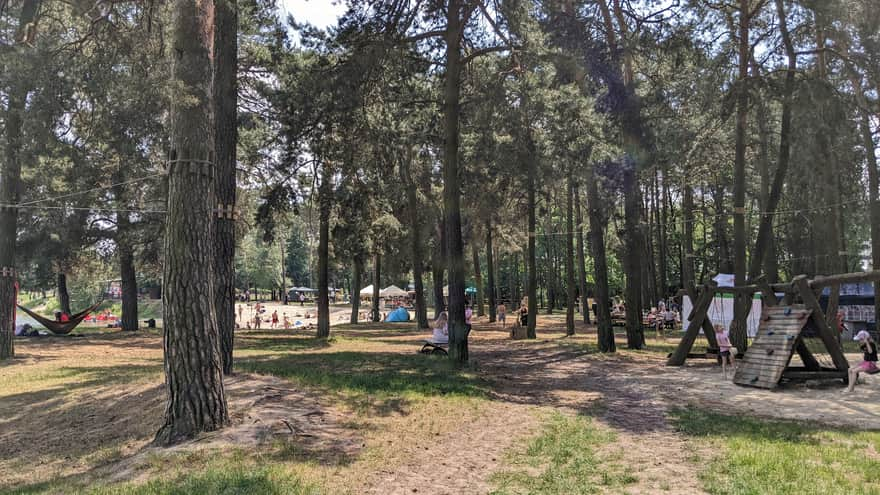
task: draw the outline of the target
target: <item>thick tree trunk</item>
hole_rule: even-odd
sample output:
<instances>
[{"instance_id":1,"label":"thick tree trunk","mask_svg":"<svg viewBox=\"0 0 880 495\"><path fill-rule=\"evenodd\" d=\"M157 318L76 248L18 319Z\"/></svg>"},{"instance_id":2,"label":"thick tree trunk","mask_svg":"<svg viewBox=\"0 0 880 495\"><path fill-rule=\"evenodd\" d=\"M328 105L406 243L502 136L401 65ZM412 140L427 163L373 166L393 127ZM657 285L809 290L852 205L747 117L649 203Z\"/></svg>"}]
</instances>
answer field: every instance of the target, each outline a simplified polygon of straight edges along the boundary
<instances>
[{"instance_id":1,"label":"thick tree trunk","mask_svg":"<svg viewBox=\"0 0 880 495\"><path fill-rule=\"evenodd\" d=\"M0 168L0 203L8 205L20 203L21 164L23 123L27 97L33 86L33 81L26 78L18 77L13 79L7 95L6 114L4 120L5 138L2 168ZM14 208L0 208L0 360L14 357L14 324L16 297L15 283L16 279L15 265L18 218L18 210ZM23 40L26 31L31 24L35 26L41 1L36 0L23 0L16 35L16 50L26 49L28 45Z\"/></svg>"},{"instance_id":2,"label":"thick tree trunk","mask_svg":"<svg viewBox=\"0 0 880 495\"><path fill-rule=\"evenodd\" d=\"M477 316L485 316L484 296L482 274L480 263L479 249L475 241L472 245L472 251L475 282L477 291L475 296L476 300L475 303Z\"/></svg>"},{"instance_id":3,"label":"thick tree trunk","mask_svg":"<svg viewBox=\"0 0 880 495\"><path fill-rule=\"evenodd\" d=\"M445 131L443 204L446 221L446 235L448 275L449 356L455 363L464 363L468 361L468 352L467 329L465 323L465 287L463 243L461 225L461 193L459 168L460 110L461 41L464 24L462 17L465 6L461 0L449 0L447 12L446 49L446 68L444 102Z\"/></svg>"},{"instance_id":4,"label":"thick tree trunk","mask_svg":"<svg viewBox=\"0 0 880 495\"><path fill-rule=\"evenodd\" d=\"M318 277L317 310L317 328L316 337L327 339L330 334L329 288L329 231L330 215L333 203L333 187L332 182L333 174L330 162L323 162L322 167L322 176L319 191L321 208L319 215Z\"/></svg>"},{"instance_id":5,"label":"thick tree trunk","mask_svg":"<svg viewBox=\"0 0 880 495\"><path fill-rule=\"evenodd\" d=\"M530 134L527 139L528 153L526 159L528 160L527 187L528 231L527 262L527 272L528 277L527 292L528 299L527 338L536 339L537 293L536 244L536 174L536 157L534 152L534 145Z\"/></svg>"},{"instance_id":6,"label":"thick tree trunk","mask_svg":"<svg viewBox=\"0 0 880 495\"><path fill-rule=\"evenodd\" d=\"M423 282L423 270L424 264L421 234L422 230L419 218L419 206L416 185L411 175L411 165L413 158L411 153L406 156L401 164L402 180L408 185L406 194L410 216L410 234L412 265L415 295L415 320L419 329L429 329Z\"/></svg>"},{"instance_id":7,"label":"thick tree trunk","mask_svg":"<svg viewBox=\"0 0 880 495\"><path fill-rule=\"evenodd\" d=\"M492 221L486 221L486 242L487 264L487 283L489 311L489 323L495 322L497 317L497 311L496 313L497 303L495 277L495 264L493 248Z\"/></svg>"},{"instance_id":8,"label":"thick tree trunk","mask_svg":"<svg viewBox=\"0 0 880 495\"><path fill-rule=\"evenodd\" d=\"M171 107L172 131L164 255L164 363L168 399L164 423L154 439L157 444L173 444L203 432L216 430L230 424L223 384L215 301L212 211L214 207L213 120L211 101L212 89L213 2L202 0L176 0L172 7L173 16L171 26L172 85L175 89Z\"/></svg>"},{"instance_id":9,"label":"thick tree trunk","mask_svg":"<svg viewBox=\"0 0 880 495\"><path fill-rule=\"evenodd\" d=\"M581 311L583 322L587 324L591 323L590 314L591 309L589 306L587 290L585 252L583 225L584 220L582 214L581 197L579 191L579 181L575 181L574 188L574 197L576 208L576 213L577 257L578 279L578 288L580 295L581 307Z\"/></svg>"},{"instance_id":10,"label":"thick tree trunk","mask_svg":"<svg viewBox=\"0 0 880 495\"><path fill-rule=\"evenodd\" d=\"M236 0L215 0L215 21L214 44L215 54L214 77L214 90L216 173L215 189L218 206L226 209L226 215L218 215L215 221L215 241L214 245L216 284L215 302L217 313L223 371L225 375L231 375L233 370L233 356L235 321L235 270L234 266L235 250L235 214L231 211L236 206L236 176L237 124L238 14Z\"/></svg>"},{"instance_id":11,"label":"thick tree trunk","mask_svg":"<svg viewBox=\"0 0 880 495\"><path fill-rule=\"evenodd\" d=\"M72 315L69 292L67 285L67 279L66 275L63 271L59 271L56 276L56 290L58 303L61 311L69 315Z\"/></svg>"},{"instance_id":12,"label":"thick tree trunk","mask_svg":"<svg viewBox=\"0 0 880 495\"><path fill-rule=\"evenodd\" d=\"M351 308L350 323L353 324L358 324L360 301L360 284L363 276L364 262L360 257L355 257L353 264L354 266L350 292L352 309Z\"/></svg>"},{"instance_id":13,"label":"thick tree trunk","mask_svg":"<svg viewBox=\"0 0 880 495\"><path fill-rule=\"evenodd\" d=\"M598 347L601 352L616 352L616 347L610 312L610 293L608 283L607 260L605 242L605 228L607 221L603 214L601 202L599 198L598 185L594 175L594 167L589 167L586 181L588 201L588 212L590 224L589 237L589 246L594 263L595 294Z\"/></svg>"},{"instance_id":14,"label":"thick tree trunk","mask_svg":"<svg viewBox=\"0 0 880 495\"><path fill-rule=\"evenodd\" d=\"M373 288L372 301L371 322L379 322L381 319L380 297L381 271L381 254L377 253L374 255L373 272Z\"/></svg>"},{"instance_id":15,"label":"thick tree trunk","mask_svg":"<svg viewBox=\"0 0 880 495\"><path fill-rule=\"evenodd\" d=\"M125 331L134 331L139 328L138 311L138 290L133 248L127 236L129 231L127 213L121 213L117 219L118 234L117 239L118 252L120 268L122 305L121 328Z\"/></svg>"},{"instance_id":16,"label":"thick tree trunk","mask_svg":"<svg viewBox=\"0 0 880 495\"><path fill-rule=\"evenodd\" d=\"M435 321L445 309L444 295L443 295L445 264L445 223L441 220L437 223L436 230L436 240L437 244L433 251L432 268L433 290L435 312L434 317Z\"/></svg>"},{"instance_id":17,"label":"thick tree trunk","mask_svg":"<svg viewBox=\"0 0 880 495\"><path fill-rule=\"evenodd\" d=\"M693 188L690 183L688 169L686 169L682 205L683 236L682 239L683 248L682 271L682 277L683 285L686 290L690 290L695 285L694 256L694 225L695 221L694 209Z\"/></svg>"},{"instance_id":18,"label":"thick tree trunk","mask_svg":"<svg viewBox=\"0 0 880 495\"><path fill-rule=\"evenodd\" d=\"M566 218L565 254L566 283L567 287L566 314L566 335L575 335L575 319L574 312L576 301L575 293L576 293L573 247L574 239L574 189L575 191L573 172L573 168L569 165L568 170L567 185Z\"/></svg>"},{"instance_id":19,"label":"thick tree trunk","mask_svg":"<svg viewBox=\"0 0 880 495\"><path fill-rule=\"evenodd\" d=\"M624 186L625 242L624 265L626 284L625 292L627 343L629 349L640 349L644 347L644 333L642 325L641 276L641 252L643 241L639 225L640 213L640 204L637 171L634 163L630 162L625 168L623 176Z\"/></svg>"},{"instance_id":20,"label":"thick tree trunk","mask_svg":"<svg viewBox=\"0 0 880 495\"><path fill-rule=\"evenodd\" d=\"M738 84L736 96L737 107L736 114L734 178L734 209L733 213L734 223L734 274L735 284L739 286L745 285L747 281L747 270L745 228L745 196L746 136L748 120L748 109L749 99L746 87L750 58L749 26L751 13L750 8L750 0L740 0L739 5L740 9L738 43L739 61ZM730 335L732 344L741 352L745 352L748 344L747 325L743 316L748 313L744 307L752 301L743 297L736 297L734 301L734 312L735 318L731 325Z\"/></svg>"}]
</instances>

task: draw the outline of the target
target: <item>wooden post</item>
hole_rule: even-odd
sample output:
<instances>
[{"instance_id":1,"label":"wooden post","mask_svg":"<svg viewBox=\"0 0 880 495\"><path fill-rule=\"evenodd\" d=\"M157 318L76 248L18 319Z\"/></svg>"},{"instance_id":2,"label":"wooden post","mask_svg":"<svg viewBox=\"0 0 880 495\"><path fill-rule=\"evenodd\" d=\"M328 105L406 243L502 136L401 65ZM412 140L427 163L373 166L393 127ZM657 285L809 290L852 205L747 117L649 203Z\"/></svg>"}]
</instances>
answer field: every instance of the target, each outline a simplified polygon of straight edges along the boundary
<instances>
[{"instance_id":1,"label":"wooden post","mask_svg":"<svg viewBox=\"0 0 880 495\"><path fill-rule=\"evenodd\" d=\"M679 345L669 358L667 362L667 366L679 366L683 365L696 339L700 329L706 322L711 330L711 323L707 317L707 312L712 300L714 293L713 288L707 285L701 290L699 298L695 301L693 311L686 331ZM710 331L707 335L711 334L714 340L714 332Z\"/></svg>"},{"instance_id":2,"label":"wooden post","mask_svg":"<svg viewBox=\"0 0 880 495\"><path fill-rule=\"evenodd\" d=\"M802 275L795 278L793 282L801 296L806 307L813 310L811 317L818 330L819 335L826 347L833 361L836 368L841 371L845 371L849 369L849 364L843 353L835 332L827 324L824 313L814 293L806 276Z\"/></svg>"},{"instance_id":3,"label":"wooden post","mask_svg":"<svg viewBox=\"0 0 880 495\"><path fill-rule=\"evenodd\" d=\"M839 307L840 291L841 284L836 283L831 285L830 289L828 302L826 312L826 322L830 328L838 330L837 334L839 337L839 329L837 325L837 315Z\"/></svg>"}]
</instances>

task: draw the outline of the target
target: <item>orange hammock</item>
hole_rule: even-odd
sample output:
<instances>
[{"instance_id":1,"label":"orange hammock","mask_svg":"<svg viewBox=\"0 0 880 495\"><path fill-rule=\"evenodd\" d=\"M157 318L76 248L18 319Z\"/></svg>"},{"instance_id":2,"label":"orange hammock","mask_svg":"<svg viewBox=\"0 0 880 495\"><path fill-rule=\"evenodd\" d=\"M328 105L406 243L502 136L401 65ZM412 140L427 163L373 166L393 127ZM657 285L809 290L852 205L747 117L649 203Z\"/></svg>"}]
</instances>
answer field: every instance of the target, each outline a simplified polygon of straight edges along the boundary
<instances>
[{"instance_id":1,"label":"orange hammock","mask_svg":"<svg viewBox=\"0 0 880 495\"><path fill-rule=\"evenodd\" d=\"M29 315L46 328L52 332L59 335L65 335L71 332L77 326L93 311L102 303L100 301L92 306L80 312L70 316L70 320L65 322L61 322L46 318L20 305L17 307Z\"/></svg>"}]
</instances>

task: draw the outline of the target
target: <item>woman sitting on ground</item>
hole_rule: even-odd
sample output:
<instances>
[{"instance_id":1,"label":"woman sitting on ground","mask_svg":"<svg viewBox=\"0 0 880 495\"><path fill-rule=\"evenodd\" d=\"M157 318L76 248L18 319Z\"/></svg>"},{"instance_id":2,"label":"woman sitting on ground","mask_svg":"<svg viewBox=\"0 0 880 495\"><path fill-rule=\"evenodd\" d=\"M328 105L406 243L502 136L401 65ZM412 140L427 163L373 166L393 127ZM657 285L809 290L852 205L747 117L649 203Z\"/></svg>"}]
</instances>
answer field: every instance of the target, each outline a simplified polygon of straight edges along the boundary
<instances>
[{"instance_id":1,"label":"woman sitting on ground","mask_svg":"<svg viewBox=\"0 0 880 495\"><path fill-rule=\"evenodd\" d=\"M448 315L444 310L439 316L432 325L433 331L431 342L435 344L445 344L449 342L448 331Z\"/></svg>"},{"instance_id":2,"label":"woman sitting on ground","mask_svg":"<svg viewBox=\"0 0 880 495\"><path fill-rule=\"evenodd\" d=\"M854 338L855 341L860 342L860 348L863 353L863 360L860 364L849 369L848 374L849 382L846 392L852 392L858 380L859 374L863 372L870 374L877 373L878 371L877 363L878 359L877 345L866 330L861 330Z\"/></svg>"}]
</instances>

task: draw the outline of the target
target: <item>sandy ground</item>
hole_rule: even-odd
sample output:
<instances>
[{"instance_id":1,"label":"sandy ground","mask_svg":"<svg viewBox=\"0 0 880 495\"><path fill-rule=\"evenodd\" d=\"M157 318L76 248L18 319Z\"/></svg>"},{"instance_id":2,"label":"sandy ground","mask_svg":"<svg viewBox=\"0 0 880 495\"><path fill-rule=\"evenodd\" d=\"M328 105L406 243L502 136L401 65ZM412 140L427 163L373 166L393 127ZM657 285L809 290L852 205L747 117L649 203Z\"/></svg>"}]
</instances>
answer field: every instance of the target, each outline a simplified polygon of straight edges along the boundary
<instances>
[{"instance_id":1,"label":"sandy ground","mask_svg":"<svg viewBox=\"0 0 880 495\"><path fill-rule=\"evenodd\" d=\"M864 428L880 428L880 376L870 377L850 395L842 394L843 385L791 386L772 391L737 386L723 379L719 368L708 361L694 361L681 368L666 368L662 353L624 351L610 356L589 353L583 344L594 342L595 336L584 329L574 338L563 338L554 318L539 330L539 341L511 341L499 327L478 321L472 334L471 357L474 368L492 383L491 400L464 404L438 399L396 413L367 418L280 378L241 374L226 382L234 427L202 438L178 449L251 448L268 442L289 441L303 448L308 457L323 465L337 465L325 476L330 492L473 494L491 491L490 475L503 468L505 453L540 429L542 412L553 410L592 416L616 433L618 439L600 454L620 458L635 468L636 483L625 490L631 493L685 493L702 493L692 455L703 447L676 432L667 415L671 408L691 405L720 412ZM117 480L140 478L144 460L156 452L148 444L161 423L164 394L161 372L161 338L156 334L114 335L71 339L33 339L16 341L18 356L13 363L0 366L0 486L78 475ZM369 339L351 343L382 352L413 353L427 332L337 331ZM22 373L41 382L38 390L27 390L14 382ZM69 372L77 377L76 382L64 381ZM368 459L380 451L382 459Z\"/></svg>"}]
</instances>

